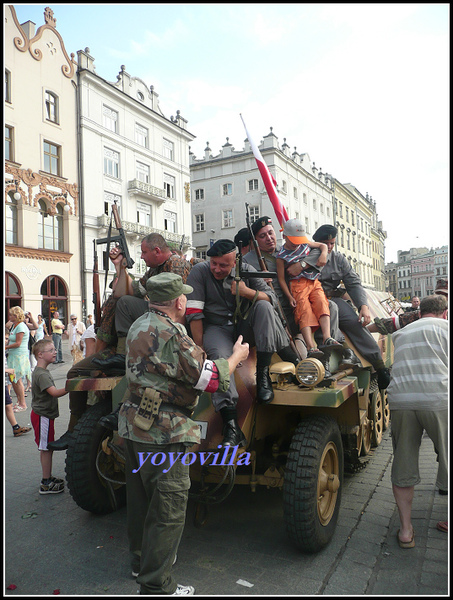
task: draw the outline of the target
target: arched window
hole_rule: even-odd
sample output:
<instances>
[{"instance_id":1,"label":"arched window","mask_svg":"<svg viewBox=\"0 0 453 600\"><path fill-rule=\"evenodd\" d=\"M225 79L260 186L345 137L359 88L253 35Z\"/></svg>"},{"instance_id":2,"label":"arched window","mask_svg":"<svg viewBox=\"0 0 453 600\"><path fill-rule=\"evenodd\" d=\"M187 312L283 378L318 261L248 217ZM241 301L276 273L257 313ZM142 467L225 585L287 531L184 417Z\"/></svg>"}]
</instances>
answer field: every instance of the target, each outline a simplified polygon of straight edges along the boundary
<instances>
[{"instance_id":1,"label":"arched window","mask_svg":"<svg viewBox=\"0 0 453 600\"><path fill-rule=\"evenodd\" d=\"M14 306L21 306L22 302L22 296L20 283L18 279L11 273L5 271L5 315L7 318L9 309Z\"/></svg>"},{"instance_id":2,"label":"arched window","mask_svg":"<svg viewBox=\"0 0 453 600\"><path fill-rule=\"evenodd\" d=\"M45 201L41 199L38 203L39 207L38 220L38 247L46 249L63 251L64 247L63 240L63 209L61 204L57 204L57 211L55 215L49 214L47 205Z\"/></svg>"},{"instance_id":3,"label":"arched window","mask_svg":"<svg viewBox=\"0 0 453 600\"><path fill-rule=\"evenodd\" d=\"M17 230L17 202L14 198L14 192L10 192L7 194L6 211L5 219L6 241L7 244L17 244L18 235Z\"/></svg>"},{"instance_id":4,"label":"arched window","mask_svg":"<svg viewBox=\"0 0 453 600\"><path fill-rule=\"evenodd\" d=\"M57 276L53 276L50 276L42 283L40 292L42 295L42 308L41 313L45 319L48 329L52 318L53 318L53 312L58 311L60 315L60 320L67 325L67 319L68 315L67 310L67 288L63 280Z\"/></svg>"}]
</instances>

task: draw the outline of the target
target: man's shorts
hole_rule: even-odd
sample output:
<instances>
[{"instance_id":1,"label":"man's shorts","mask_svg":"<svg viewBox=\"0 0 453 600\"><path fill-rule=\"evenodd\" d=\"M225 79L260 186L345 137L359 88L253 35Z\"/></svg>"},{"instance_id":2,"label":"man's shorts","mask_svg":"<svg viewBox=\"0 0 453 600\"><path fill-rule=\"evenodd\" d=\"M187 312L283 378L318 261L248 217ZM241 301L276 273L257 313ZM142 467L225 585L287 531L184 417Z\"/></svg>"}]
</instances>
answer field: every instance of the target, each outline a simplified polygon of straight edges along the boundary
<instances>
[{"instance_id":1,"label":"man's shorts","mask_svg":"<svg viewBox=\"0 0 453 600\"><path fill-rule=\"evenodd\" d=\"M412 487L420 483L419 464L419 451L423 434L425 430L433 443L437 454L439 464L436 485L443 490L448 490L448 409L436 411L420 410L391 410L391 430L393 449L394 454L391 475L391 482L399 487Z\"/></svg>"},{"instance_id":2,"label":"man's shorts","mask_svg":"<svg viewBox=\"0 0 453 600\"><path fill-rule=\"evenodd\" d=\"M35 434L35 440L38 446L38 450L48 451L47 444L55 440L54 419L50 419L47 417L40 416L35 413L31 409L30 417L32 426L34 430Z\"/></svg>"}]
</instances>

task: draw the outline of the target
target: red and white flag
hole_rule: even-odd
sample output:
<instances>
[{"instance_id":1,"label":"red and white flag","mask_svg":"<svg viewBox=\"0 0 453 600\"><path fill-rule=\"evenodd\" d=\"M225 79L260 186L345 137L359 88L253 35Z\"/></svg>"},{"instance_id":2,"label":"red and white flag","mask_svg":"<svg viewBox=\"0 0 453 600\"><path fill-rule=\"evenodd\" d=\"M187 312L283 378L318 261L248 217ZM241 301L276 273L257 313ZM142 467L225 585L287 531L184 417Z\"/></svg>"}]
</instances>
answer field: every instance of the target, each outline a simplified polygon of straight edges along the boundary
<instances>
[{"instance_id":1,"label":"red and white flag","mask_svg":"<svg viewBox=\"0 0 453 600\"><path fill-rule=\"evenodd\" d=\"M285 222L289 220L289 217L285 208L279 197L276 189L277 183L270 172L258 148L255 144L248 131L241 114L240 115L250 144L268 195L275 212L279 224L282 230Z\"/></svg>"}]
</instances>

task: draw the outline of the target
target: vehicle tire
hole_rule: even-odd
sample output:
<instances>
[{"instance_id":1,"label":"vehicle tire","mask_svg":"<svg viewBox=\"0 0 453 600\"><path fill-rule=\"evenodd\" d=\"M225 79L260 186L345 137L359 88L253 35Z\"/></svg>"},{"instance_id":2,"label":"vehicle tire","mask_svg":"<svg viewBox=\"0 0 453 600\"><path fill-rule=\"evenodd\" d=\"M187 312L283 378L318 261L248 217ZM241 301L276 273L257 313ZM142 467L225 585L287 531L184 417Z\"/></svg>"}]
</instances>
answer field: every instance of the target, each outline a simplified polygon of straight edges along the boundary
<instances>
[{"instance_id":1,"label":"vehicle tire","mask_svg":"<svg viewBox=\"0 0 453 600\"><path fill-rule=\"evenodd\" d=\"M370 393L368 417L373 422L373 426L371 434L371 443L372 447L376 447L380 445L383 436L384 410L382 398L377 382L373 380L370 386Z\"/></svg>"},{"instance_id":2,"label":"vehicle tire","mask_svg":"<svg viewBox=\"0 0 453 600\"><path fill-rule=\"evenodd\" d=\"M97 514L106 514L116 510L126 503L126 487L122 484L113 484L101 477L96 466L99 454L102 450L102 442L112 435L112 431L98 424L99 419L111 411L111 403L103 401L87 408L75 427L66 455L66 476L69 492L78 506L87 511ZM110 459L105 456L107 461L115 459L112 455Z\"/></svg>"},{"instance_id":3,"label":"vehicle tire","mask_svg":"<svg viewBox=\"0 0 453 600\"><path fill-rule=\"evenodd\" d=\"M380 390L381 395L383 404L383 431L387 430L390 424L390 412L388 399L386 390Z\"/></svg>"},{"instance_id":4,"label":"vehicle tire","mask_svg":"<svg viewBox=\"0 0 453 600\"><path fill-rule=\"evenodd\" d=\"M369 454L371 450L372 444L373 423L367 416L364 422L361 427L362 431L362 444L361 449L360 456L365 456Z\"/></svg>"},{"instance_id":5,"label":"vehicle tire","mask_svg":"<svg viewBox=\"0 0 453 600\"><path fill-rule=\"evenodd\" d=\"M337 522L341 499L344 460L342 440L338 426L334 419L324 416L312 416L300 422L291 441L286 465L283 490L284 516L287 532L290 538L300 550L310 553L317 552L327 545L333 536Z\"/></svg>"}]
</instances>

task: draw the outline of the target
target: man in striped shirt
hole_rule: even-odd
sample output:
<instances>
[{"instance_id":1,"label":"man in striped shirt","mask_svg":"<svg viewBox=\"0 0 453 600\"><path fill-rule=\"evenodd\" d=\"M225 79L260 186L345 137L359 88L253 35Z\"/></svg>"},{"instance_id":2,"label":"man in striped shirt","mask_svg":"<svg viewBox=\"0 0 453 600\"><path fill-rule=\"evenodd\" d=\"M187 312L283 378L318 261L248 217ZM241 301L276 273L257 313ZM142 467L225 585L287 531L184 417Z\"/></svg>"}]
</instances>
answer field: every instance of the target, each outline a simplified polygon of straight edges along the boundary
<instances>
[{"instance_id":1,"label":"man in striped shirt","mask_svg":"<svg viewBox=\"0 0 453 600\"><path fill-rule=\"evenodd\" d=\"M419 465L419 449L424 430L429 435L437 452L439 464L437 478L437 485L441 493L448 490L448 303L446 297L434 294L423 299L420 305L420 319L408 325L392 335L395 351L390 383L387 389L392 425L392 439L394 454L391 476L394 496L398 507L401 526L398 532L398 542L401 548L413 548L415 544L411 515L414 486L420 482Z\"/></svg>"}]
</instances>

